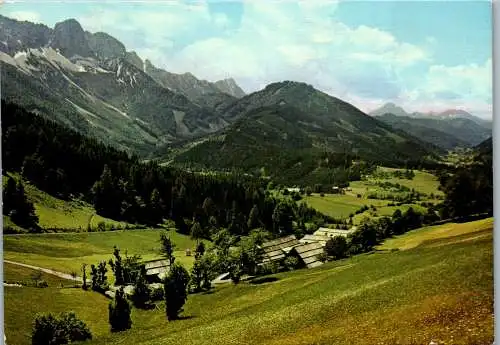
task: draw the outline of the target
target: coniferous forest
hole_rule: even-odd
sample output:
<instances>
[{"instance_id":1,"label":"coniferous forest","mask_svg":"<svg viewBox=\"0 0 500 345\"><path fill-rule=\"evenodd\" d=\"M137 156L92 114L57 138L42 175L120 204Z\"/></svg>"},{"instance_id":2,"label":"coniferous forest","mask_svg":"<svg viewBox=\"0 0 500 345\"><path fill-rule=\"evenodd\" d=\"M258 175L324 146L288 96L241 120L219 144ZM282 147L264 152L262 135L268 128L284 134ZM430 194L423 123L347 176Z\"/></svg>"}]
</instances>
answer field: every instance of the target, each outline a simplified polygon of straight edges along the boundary
<instances>
[{"instance_id":1,"label":"coniferous forest","mask_svg":"<svg viewBox=\"0 0 500 345\"><path fill-rule=\"evenodd\" d=\"M248 224L264 228L276 234L288 234L294 231L292 225L295 221L299 229L304 227L307 222L321 223L327 220L326 216L305 205L272 197L266 187L269 181L248 176L235 174L197 174L161 166L155 162L142 163L137 157L104 145L92 138L85 137L56 123L31 113L16 105L2 102L3 171L17 172L47 193L64 199L80 198L93 204L98 214L109 218L151 226L161 223L163 219L173 219L179 232L188 233L190 222L199 222L207 238L210 234L210 229L227 228L233 235L245 235L249 231ZM251 222L247 221L252 212Z\"/></svg>"}]
</instances>

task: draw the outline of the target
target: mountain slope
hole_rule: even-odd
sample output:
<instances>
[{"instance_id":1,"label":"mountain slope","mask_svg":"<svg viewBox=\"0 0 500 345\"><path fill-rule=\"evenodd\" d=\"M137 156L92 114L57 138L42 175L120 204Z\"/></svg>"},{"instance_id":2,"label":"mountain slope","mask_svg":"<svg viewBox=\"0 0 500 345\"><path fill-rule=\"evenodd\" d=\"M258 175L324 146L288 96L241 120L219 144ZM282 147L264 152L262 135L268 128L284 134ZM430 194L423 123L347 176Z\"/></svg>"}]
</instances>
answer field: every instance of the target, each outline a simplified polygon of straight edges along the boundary
<instances>
[{"instance_id":1,"label":"mountain slope","mask_svg":"<svg viewBox=\"0 0 500 345\"><path fill-rule=\"evenodd\" d=\"M493 154L493 146L492 137L489 138L478 145L474 148L477 150L481 153L485 155L489 155L492 156Z\"/></svg>"},{"instance_id":2,"label":"mountain slope","mask_svg":"<svg viewBox=\"0 0 500 345\"><path fill-rule=\"evenodd\" d=\"M2 73L2 98L54 119L82 133L96 136L108 144L145 153L157 145L206 134L221 128L227 124L213 111L202 104L193 103L186 95L189 91L189 84L183 92L172 91L159 84L145 72L142 60L134 52L127 52L123 44L108 34L85 32L78 22L71 19L56 24L53 30L45 26L16 21L0 16L0 37L4 46L0 48L0 61ZM221 92L213 86L214 91L223 102L231 103L235 98Z\"/></svg>"},{"instance_id":3,"label":"mountain slope","mask_svg":"<svg viewBox=\"0 0 500 345\"><path fill-rule=\"evenodd\" d=\"M216 110L228 105L238 99L237 96L231 95L234 91L228 88L225 92L218 86L207 81L198 79L190 73L180 74L172 73L156 67L148 60L144 60L144 72L150 76L160 85L170 90L184 95L193 102L202 106L209 107ZM235 94L239 94L237 90Z\"/></svg>"},{"instance_id":4,"label":"mountain slope","mask_svg":"<svg viewBox=\"0 0 500 345\"><path fill-rule=\"evenodd\" d=\"M411 115L408 113L402 108L391 102L385 104L381 107L370 112L369 114L373 116L381 116L385 114L393 114L396 116L405 116L409 117Z\"/></svg>"},{"instance_id":5,"label":"mountain slope","mask_svg":"<svg viewBox=\"0 0 500 345\"><path fill-rule=\"evenodd\" d=\"M469 147L470 143L453 135L437 129L429 125L430 121L434 122L439 120L422 121L421 121L407 117L398 116L393 114L384 114L386 115L378 116L377 118L393 127L404 131L422 140L448 150L458 147Z\"/></svg>"},{"instance_id":6,"label":"mountain slope","mask_svg":"<svg viewBox=\"0 0 500 345\"><path fill-rule=\"evenodd\" d=\"M218 88L221 92L231 95L237 98L245 97L245 93L237 84L232 77L228 79L220 80L214 83L214 86Z\"/></svg>"},{"instance_id":7,"label":"mountain slope","mask_svg":"<svg viewBox=\"0 0 500 345\"><path fill-rule=\"evenodd\" d=\"M456 147L466 147L475 146L492 135L492 122L480 118L462 110L449 110L439 113L421 113L417 112L411 113L406 112L403 108L397 106L393 103L388 103L379 108L369 113L374 116L394 127L405 131L419 138L424 141L437 145L445 149L452 149Z\"/></svg>"},{"instance_id":8,"label":"mountain slope","mask_svg":"<svg viewBox=\"0 0 500 345\"><path fill-rule=\"evenodd\" d=\"M1 53L3 89L2 98L24 106L29 110L41 113L84 133L93 134L108 143L112 143L123 148L133 148L137 150L147 150L147 146L154 146L158 143L165 143L184 137L189 137L214 130L220 127L218 117L209 110L193 104L185 97L163 88L143 72L123 59L112 59L101 62L86 58L74 64L51 48L36 49L32 49L20 55L16 59Z\"/></svg>"},{"instance_id":9,"label":"mountain slope","mask_svg":"<svg viewBox=\"0 0 500 345\"><path fill-rule=\"evenodd\" d=\"M475 122L469 119L460 117L444 118L439 118L425 117L417 118L398 116L391 113L376 117L392 126L403 130L426 141L447 149L451 149L457 147L470 147L478 144L491 136L491 131L479 125Z\"/></svg>"},{"instance_id":10,"label":"mountain slope","mask_svg":"<svg viewBox=\"0 0 500 345\"><path fill-rule=\"evenodd\" d=\"M345 182L350 170L350 160L355 157L374 162L402 165L406 162L422 161L437 151L436 147L421 142L404 132L396 130L372 117L365 114L351 105L321 92L306 84L294 82L283 82L271 84L263 90L246 96L227 108L223 116L229 121L237 121L222 131L199 141L195 146L191 143L184 148L172 154L172 163L193 166L198 168L225 169L237 168L249 172L266 174L285 183L306 183L312 181L329 184Z\"/></svg>"}]
</instances>

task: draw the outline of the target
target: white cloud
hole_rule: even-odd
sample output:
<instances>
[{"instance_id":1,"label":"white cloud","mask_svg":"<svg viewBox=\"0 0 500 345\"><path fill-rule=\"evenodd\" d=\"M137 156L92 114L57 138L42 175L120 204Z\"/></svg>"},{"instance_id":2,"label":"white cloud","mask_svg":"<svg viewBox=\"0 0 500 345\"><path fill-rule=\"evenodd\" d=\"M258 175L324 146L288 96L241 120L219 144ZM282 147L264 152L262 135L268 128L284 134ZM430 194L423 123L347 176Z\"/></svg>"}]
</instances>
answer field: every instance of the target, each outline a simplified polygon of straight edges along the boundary
<instances>
[{"instance_id":1,"label":"white cloud","mask_svg":"<svg viewBox=\"0 0 500 345\"><path fill-rule=\"evenodd\" d=\"M368 110L375 105L390 101L411 107L451 106L465 104L487 111L487 106L491 106L491 60L482 66L469 65L455 66L432 65L432 50L437 43L435 37L427 37L420 46L399 40L392 33L376 28L367 26L351 27L334 20L337 1L319 0L277 1L244 0L244 9L239 28L234 30L226 13L211 13L205 1L187 4L183 2L170 1L164 5L142 6L140 11L126 12L96 11L91 15L80 19L83 26L94 31L106 31L123 41L128 49L138 51L141 57L150 59L155 64L170 71L179 73L190 72L200 78L214 81L223 78L234 77L246 91L254 91L267 83L284 80L297 80L307 82L328 93L354 103L364 110ZM426 73L408 75L414 66L430 65Z\"/></svg>"},{"instance_id":2,"label":"white cloud","mask_svg":"<svg viewBox=\"0 0 500 345\"><path fill-rule=\"evenodd\" d=\"M410 104L420 105L424 108L429 108L429 105L442 110L450 108L463 107L467 107L469 111L476 111L484 114L489 113L491 117L492 87L492 60L488 59L484 64L480 65L475 64L454 66L434 65L430 66L426 76L422 81L423 84L411 90L406 91L404 95Z\"/></svg>"},{"instance_id":3,"label":"white cloud","mask_svg":"<svg viewBox=\"0 0 500 345\"><path fill-rule=\"evenodd\" d=\"M41 17L39 13L31 11L11 11L13 12L9 12L7 16L14 19L21 21L27 21L35 23L40 23L41 21Z\"/></svg>"},{"instance_id":4,"label":"white cloud","mask_svg":"<svg viewBox=\"0 0 500 345\"><path fill-rule=\"evenodd\" d=\"M475 98L484 99L491 98L492 76L492 60L490 58L482 65L473 64L469 65L461 65L450 67L439 65L434 65L430 67L427 79L427 92L435 93L450 90L450 85L454 85L454 91L459 93L467 98Z\"/></svg>"}]
</instances>

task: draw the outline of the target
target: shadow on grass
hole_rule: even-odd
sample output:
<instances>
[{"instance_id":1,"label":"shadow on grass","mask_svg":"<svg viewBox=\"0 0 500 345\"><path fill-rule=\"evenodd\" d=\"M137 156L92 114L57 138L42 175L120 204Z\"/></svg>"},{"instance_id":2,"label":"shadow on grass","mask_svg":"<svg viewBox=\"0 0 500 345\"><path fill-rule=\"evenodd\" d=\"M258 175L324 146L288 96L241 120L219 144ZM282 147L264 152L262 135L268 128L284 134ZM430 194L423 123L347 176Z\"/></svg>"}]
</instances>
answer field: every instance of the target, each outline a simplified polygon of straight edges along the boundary
<instances>
[{"instance_id":1,"label":"shadow on grass","mask_svg":"<svg viewBox=\"0 0 500 345\"><path fill-rule=\"evenodd\" d=\"M185 316L180 316L175 320L185 320L192 319L196 316L191 315L187 315Z\"/></svg>"},{"instance_id":2,"label":"shadow on grass","mask_svg":"<svg viewBox=\"0 0 500 345\"><path fill-rule=\"evenodd\" d=\"M252 280L248 282L251 284L261 284L266 283L275 282L279 280L277 277L264 277L260 278L252 279Z\"/></svg>"}]
</instances>

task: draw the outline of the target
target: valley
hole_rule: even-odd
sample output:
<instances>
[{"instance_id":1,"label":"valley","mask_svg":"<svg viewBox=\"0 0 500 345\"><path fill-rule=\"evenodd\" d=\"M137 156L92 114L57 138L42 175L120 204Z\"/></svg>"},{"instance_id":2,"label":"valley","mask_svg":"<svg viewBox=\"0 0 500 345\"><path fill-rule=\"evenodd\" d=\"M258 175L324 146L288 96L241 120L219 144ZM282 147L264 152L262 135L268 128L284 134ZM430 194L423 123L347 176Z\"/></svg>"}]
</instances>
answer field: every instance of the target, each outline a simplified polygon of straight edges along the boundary
<instances>
[{"instance_id":1,"label":"valley","mask_svg":"<svg viewBox=\"0 0 500 345\"><path fill-rule=\"evenodd\" d=\"M194 48L173 41L157 48L183 51L181 58L161 57L145 45L171 34L167 26L160 34L140 39L141 45L127 44L139 38L137 20L118 25L129 30L126 36L99 31L84 18L67 18L48 25L2 16L0 20L0 68L1 72L4 325L8 345L110 344L465 344L490 344L493 340L493 159L492 122L464 110L451 99L449 110L408 112L385 96L383 105L368 112L366 104L381 104L352 94L356 81L345 90L337 84L311 83L307 76L313 63L298 74L288 73L291 79L276 78L285 58L267 72L270 76L232 76L225 72L207 79L169 67L184 59L187 64L221 53L218 48L200 57ZM357 52L343 60L350 80L358 75L348 64L368 57ZM407 95L426 98L422 90ZM279 45L282 53L296 48ZM216 46L224 47L221 40L213 38ZM363 89L373 87L363 78Z\"/></svg>"}]
</instances>

